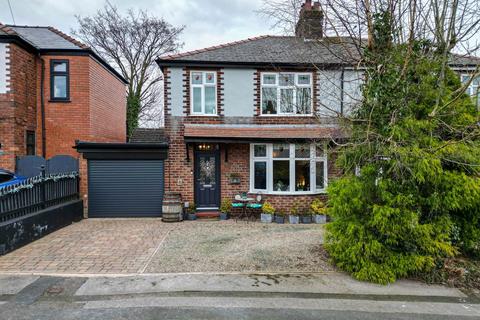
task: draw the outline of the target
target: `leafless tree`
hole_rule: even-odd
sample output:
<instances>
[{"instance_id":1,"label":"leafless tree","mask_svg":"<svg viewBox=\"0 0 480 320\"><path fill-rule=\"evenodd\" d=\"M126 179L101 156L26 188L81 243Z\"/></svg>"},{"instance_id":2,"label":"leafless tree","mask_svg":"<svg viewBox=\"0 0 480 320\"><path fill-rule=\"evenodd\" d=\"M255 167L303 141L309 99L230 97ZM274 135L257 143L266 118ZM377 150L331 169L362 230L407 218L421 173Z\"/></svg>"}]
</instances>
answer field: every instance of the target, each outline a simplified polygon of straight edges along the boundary
<instances>
[{"instance_id":1,"label":"leafless tree","mask_svg":"<svg viewBox=\"0 0 480 320\"><path fill-rule=\"evenodd\" d=\"M161 88L162 76L155 63L155 59L160 56L176 52L182 45L179 41L179 36L185 27L175 27L171 25L162 18L153 17L143 10L135 11L131 9L123 16L116 7L107 1L102 9L92 16L86 17L76 16L80 28L71 32L92 48L101 56L116 67L129 82L127 90L127 132L130 136L133 129L138 126L138 122L159 123L162 119L162 97Z\"/></svg>"},{"instance_id":2,"label":"leafless tree","mask_svg":"<svg viewBox=\"0 0 480 320\"><path fill-rule=\"evenodd\" d=\"M324 13L324 33L327 38L335 37L344 41L344 49L346 62L351 63L352 60L357 60L356 67L362 69L362 54L365 46L373 46L373 20L375 15L382 11L390 12L394 32L391 43L412 45L416 41L422 39L430 40L443 58L442 64L444 68L439 76L439 86L441 86L446 68L452 56L461 57L477 56L480 52L480 1L476 0L318 0ZM263 4L257 13L270 19L272 27L287 35L293 35L295 31L295 25L298 20L300 9L305 0L263 0ZM330 109L327 105L322 105L323 109L342 117L347 116ZM471 70L472 79L480 74L478 70ZM321 41L316 45L329 47L327 41ZM459 93L463 93L471 82L467 82ZM320 66L315 66L320 74L322 70ZM352 51L352 42L357 49ZM442 95L439 89L438 96Z\"/></svg>"}]
</instances>

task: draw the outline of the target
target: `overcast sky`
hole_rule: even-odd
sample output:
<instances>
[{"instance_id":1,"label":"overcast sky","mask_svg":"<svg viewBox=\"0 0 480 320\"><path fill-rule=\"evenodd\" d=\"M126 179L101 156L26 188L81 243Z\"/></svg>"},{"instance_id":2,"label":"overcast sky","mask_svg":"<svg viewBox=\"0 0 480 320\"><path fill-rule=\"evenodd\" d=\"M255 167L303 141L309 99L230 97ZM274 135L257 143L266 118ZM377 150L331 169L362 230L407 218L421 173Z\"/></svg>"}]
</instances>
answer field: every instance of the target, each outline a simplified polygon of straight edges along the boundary
<instances>
[{"instance_id":1,"label":"overcast sky","mask_svg":"<svg viewBox=\"0 0 480 320\"><path fill-rule=\"evenodd\" d=\"M196 49L231 41L244 39L254 36L273 33L263 19L257 16L254 12L260 4L260 0L109 0L123 12L130 8L146 9L150 14L165 18L169 23L178 26L185 24L186 28L182 36L184 47L182 51ZM75 15L85 16L93 14L104 5L104 0L10 0L16 25L27 25L53 26L67 33L77 26ZM7 24L13 24L7 0L0 0L0 22Z\"/></svg>"}]
</instances>

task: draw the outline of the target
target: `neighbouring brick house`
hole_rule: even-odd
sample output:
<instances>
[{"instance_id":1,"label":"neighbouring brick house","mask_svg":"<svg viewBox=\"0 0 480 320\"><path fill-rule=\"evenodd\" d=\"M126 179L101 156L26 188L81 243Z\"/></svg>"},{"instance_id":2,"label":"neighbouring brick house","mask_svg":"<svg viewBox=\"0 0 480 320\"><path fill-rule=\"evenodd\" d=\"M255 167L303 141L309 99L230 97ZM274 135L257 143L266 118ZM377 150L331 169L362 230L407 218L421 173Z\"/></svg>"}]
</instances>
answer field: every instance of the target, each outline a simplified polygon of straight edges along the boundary
<instances>
[{"instance_id":1,"label":"neighbouring brick house","mask_svg":"<svg viewBox=\"0 0 480 320\"><path fill-rule=\"evenodd\" d=\"M169 155L165 165L165 190L181 193L184 202L195 202L198 209L210 210L217 209L224 198L232 199L238 193L261 194L278 209L289 210L295 202L306 208L314 197L325 196L328 181L342 173L335 166L334 142L346 138L339 125L338 114L346 114L361 98L362 71L355 68L361 53L351 38L323 36L323 15L319 4L307 0L301 10L295 36L263 36L194 51L162 57L157 60L165 78L164 98L165 104L165 135L169 144ZM479 60L465 59L458 62L464 72L473 71Z\"/></svg>"},{"instance_id":2,"label":"neighbouring brick house","mask_svg":"<svg viewBox=\"0 0 480 320\"><path fill-rule=\"evenodd\" d=\"M75 140L103 142L126 142L126 80L91 49L52 27L41 27L0 25L0 168L15 170L15 157L27 155L40 155L47 158L60 154L64 154L79 157L78 152L71 147L75 145Z\"/></svg>"}]
</instances>

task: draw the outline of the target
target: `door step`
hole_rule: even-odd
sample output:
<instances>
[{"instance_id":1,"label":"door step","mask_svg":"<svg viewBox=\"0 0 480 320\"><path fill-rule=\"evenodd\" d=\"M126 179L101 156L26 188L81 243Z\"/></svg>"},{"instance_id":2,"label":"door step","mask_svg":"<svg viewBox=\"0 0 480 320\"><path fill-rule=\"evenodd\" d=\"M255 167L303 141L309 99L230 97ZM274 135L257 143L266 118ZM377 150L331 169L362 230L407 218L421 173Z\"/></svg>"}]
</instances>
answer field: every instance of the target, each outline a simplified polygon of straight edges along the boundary
<instances>
[{"instance_id":1,"label":"door step","mask_svg":"<svg viewBox=\"0 0 480 320\"><path fill-rule=\"evenodd\" d=\"M220 212L218 211L197 211L196 216L197 216L197 220L208 221L214 221L219 220L220 216Z\"/></svg>"}]
</instances>

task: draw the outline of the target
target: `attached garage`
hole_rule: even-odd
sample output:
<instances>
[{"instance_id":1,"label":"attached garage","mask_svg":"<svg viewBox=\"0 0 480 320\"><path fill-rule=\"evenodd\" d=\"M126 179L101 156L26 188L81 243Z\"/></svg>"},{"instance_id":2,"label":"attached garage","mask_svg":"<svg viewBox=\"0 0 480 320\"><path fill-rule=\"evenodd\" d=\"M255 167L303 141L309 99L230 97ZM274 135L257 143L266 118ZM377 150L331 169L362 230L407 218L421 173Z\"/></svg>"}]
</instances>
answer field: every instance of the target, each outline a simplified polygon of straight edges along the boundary
<instances>
[{"instance_id":1,"label":"attached garage","mask_svg":"<svg viewBox=\"0 0 480 320\"><path fill-rule=\"evenodd\" d=\"M164 160L88 160L88 183L89 217L116 217L149 216L157 216L161 215L162 209L162 203L164 188Z\"/></svg>"},{"instance_id":2,"label":"attached garage","mask_svg":"<svg viewBox=\"0 0 480 320\"><path fill-rule=\"evenodd\" d=\"M88 177L88 218L113 217L156 217L161 216L164 190L164 161L167 157L168 143L100 143L78 142L76 147L87 161Z\"/></svg>"}]
</instances>

